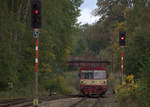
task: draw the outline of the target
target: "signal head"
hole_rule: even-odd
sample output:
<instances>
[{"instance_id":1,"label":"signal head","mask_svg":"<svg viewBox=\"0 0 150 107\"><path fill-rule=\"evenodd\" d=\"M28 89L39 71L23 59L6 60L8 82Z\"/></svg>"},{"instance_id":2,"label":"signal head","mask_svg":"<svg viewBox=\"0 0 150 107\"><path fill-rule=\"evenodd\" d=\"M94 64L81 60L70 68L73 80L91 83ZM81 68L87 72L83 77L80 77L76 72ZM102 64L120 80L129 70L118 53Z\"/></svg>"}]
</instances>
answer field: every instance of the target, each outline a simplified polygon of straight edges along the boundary
<instances>
[{"instance_id":1,"label":"signal head","mask_svg":"<svg viewBox=\"0 0 150 107\"><path fill-rule=\"evenodd\" d=\"M126 42L126 32L121 32L120 30L119 35L119 45L121 46L125 46Z\"/></svg>"},{"instance_id":2,"label":"signal head","mask_svg":"<svg viewBox=\"0 0 150 107\"><path fill-rule=\"evenodd\" d=\"M31 10L32 8L31 14L32 18L31 16L32 20L31 18L32 24L32 28L40 28L41 26L41 0L32 0L31 5Z\"/></svg>"}]
</instances>

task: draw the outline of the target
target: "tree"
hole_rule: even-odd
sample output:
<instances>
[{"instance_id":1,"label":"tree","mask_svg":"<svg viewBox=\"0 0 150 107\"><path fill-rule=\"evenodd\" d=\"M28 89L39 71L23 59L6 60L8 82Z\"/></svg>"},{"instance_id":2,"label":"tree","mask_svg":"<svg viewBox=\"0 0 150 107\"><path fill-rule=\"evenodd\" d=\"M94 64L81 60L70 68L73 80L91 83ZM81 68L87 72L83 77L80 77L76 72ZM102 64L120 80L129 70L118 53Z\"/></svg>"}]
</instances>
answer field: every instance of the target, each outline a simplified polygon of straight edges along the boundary
<instances>
[{"instance_id":1,"label":"tree","mask_svg":"<svg viewBox=\"0 0 150 107\"><path fill-rule=\"evenodd\" d=\"M34 47L34 39L32 35L31 21L30 23L31 15L30 0L6 0L0 3L0 10L1 8L0 17L0 52L1 50L0 57L0 84L1 90L5 90L8 89L8 81L12 81L14 83L16 90L21 90L22 87L30 87L29 84L34 84ZM62 73L64 66L59 66L64 64L65 61L67 61L72 41L73 34L76 28L75 24L76 22L76 18L79 14L79 10L78 8L82 2L81 0L56 0L52 1L48 0L44 0L42 3L42 21L43 25L39 39L39 69L40 73L39 74L40 82L51 78L48 78L52 71L56 70ZM40 79L44 77L46 79ZM60 69L58 70L58 66ZM45 85L40 85L43 86Z\"/></svg>"}]
</instances>

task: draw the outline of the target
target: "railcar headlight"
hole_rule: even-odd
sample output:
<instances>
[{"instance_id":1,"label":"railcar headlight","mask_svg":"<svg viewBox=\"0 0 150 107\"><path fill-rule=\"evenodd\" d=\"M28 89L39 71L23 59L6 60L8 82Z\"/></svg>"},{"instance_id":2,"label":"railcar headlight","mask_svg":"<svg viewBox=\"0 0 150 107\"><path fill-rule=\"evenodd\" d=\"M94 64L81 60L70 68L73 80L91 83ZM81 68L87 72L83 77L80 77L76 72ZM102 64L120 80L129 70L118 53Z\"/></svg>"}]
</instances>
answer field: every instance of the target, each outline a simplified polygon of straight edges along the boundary
<instances>
[{"instance_id":1,"label":"railcar headlight","mask_svg":"<svg viewBox=\"0 0 150 107\"><path fill-rule=\"evenodd\" d=\"M83 82L85 81L81 81L81 84L85 83Z\"/></svg>"},{"instance_id":2,"label":"railcar headlight","mask_svg":"<svg viewBox=\"0 0 150 107\"><path fill-rule=\"evenodd\" d=\"M89 87L85 86L82 88L85 89Z\"/></svg>"},{"instance_id":3,"label":"railcar headlight","mask_svg":"<svg viewBox=\"0 0 150 107\"><path fill-rule=\"evenodd\" d=\"M100 86L99 85L98 90L103 90L103 88L104 87Z\"/></svg>"}]
</instances>

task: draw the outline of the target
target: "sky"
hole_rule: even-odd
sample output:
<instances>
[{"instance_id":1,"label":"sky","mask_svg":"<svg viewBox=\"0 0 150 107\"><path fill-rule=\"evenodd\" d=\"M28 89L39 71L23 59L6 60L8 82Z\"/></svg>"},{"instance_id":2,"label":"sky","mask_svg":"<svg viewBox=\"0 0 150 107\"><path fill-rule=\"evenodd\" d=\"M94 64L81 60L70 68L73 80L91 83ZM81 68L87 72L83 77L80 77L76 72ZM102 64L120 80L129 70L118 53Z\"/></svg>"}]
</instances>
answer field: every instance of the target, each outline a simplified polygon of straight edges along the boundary
<instances>
[{"instance_id":1,"label":"sky","mask_svg":"<svg viewBox=\"0 0 150 107\"><path fill-rule=\"evenodd\" d=\"M88 23L89 24L95 23L97 20L98 22L99 16L93 16L91 13L91 12L98 7L96 6L97 0L84 0L84 1L80 8L81 12L80 11L81 16L78 17L78 22L81 22L81 25Z\"/></svg>"}]
</instances>

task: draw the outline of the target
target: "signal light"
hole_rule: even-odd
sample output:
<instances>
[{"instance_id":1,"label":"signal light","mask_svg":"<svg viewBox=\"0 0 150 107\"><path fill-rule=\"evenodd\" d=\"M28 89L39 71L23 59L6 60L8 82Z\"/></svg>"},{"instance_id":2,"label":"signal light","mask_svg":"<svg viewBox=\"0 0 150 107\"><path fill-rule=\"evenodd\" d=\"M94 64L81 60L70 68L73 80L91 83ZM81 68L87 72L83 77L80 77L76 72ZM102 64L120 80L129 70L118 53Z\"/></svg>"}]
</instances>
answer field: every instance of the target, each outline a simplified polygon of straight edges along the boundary
<instances>
[{"instance_id":1,"label":"signal light","mask_svg":"<svg viewBox=\"0 0 150 107\"><path fill-rule=\"evenodd\" d=\"M40 28L41 26L41 0L32 0L31 5L31 10L32 8L31 13L31 18L32 24L32 28Z\"/></svg>"},{"instance_id":2,"label":"signal light","mask_svg":"<svg viewBox=\"0 0 150 107\"><path fill-rule=\"evenodd\" d=\"M35 14L38 14L38 10L35 10Z\"/></svg>"},{"instance_id":3,"label":"signal light","mask_svg":"<svg viewBox=\"0 0 150 107\"><path fill-rule=\"evenodd\" d=\"M126 41L126 32L121 32L120 30L119 35L119 42L120 46L125 46L126 42L125 39Z\"/></svg>"},{"instance_id":4,"label":"signal light","mask_svg":"<svg viewBox=\"0 0 150 107\"><path fill-rule=\"evenodd\" d=\"M121 37L121 40L124 40L124 37Z\"/></svg>"}]
</instances>

